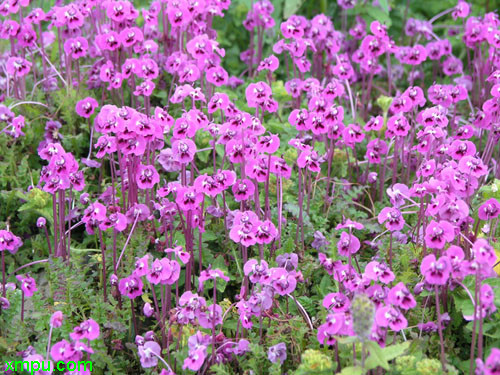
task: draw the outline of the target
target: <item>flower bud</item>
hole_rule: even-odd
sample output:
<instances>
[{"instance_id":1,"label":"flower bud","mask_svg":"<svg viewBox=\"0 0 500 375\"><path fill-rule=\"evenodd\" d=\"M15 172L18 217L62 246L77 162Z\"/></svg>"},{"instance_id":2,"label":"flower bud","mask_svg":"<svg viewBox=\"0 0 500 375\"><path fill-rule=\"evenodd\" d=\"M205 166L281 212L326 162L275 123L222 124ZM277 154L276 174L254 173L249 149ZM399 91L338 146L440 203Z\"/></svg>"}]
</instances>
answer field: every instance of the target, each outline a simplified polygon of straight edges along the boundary
<instances>
[{"instance_id":1,"label":"flower bud","mask_svg":"<svg viewBox=\"0 0 500 375\"><path fill-rule=\"evenodd\" d=\"M38 228L40 228L45 227L46 223L46 219L43 217L39 217L36 224Z\"/></svg>"}]
</instances>

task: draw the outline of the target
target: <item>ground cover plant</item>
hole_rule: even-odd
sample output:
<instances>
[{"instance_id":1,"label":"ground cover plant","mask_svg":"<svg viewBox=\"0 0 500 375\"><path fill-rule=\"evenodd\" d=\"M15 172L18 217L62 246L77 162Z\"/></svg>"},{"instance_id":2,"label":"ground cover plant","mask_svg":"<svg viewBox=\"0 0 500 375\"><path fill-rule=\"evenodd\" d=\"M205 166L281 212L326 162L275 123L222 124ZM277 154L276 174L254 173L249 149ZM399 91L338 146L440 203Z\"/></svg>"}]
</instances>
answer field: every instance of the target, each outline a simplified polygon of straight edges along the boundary
<instances>
[{"instance_id":1,"label":"ground cover plant","mask_svg":"<svg viewBox=\"0 0 500 375\"><path fill-rule=\"evenodd\" d=\"M166 0L146 2L78 0L74 1L3 0L0 4L0 247L2 276L0 286L0 356L4 373L143 374L394 374L500 374L500 255L500 21L492 2L328 1ZM91 361L93 367L73 371L54 368L57 362ZM26 361L16 370L5 362ZM41 368L29 367L32 361L44 362Z\"/></svg>"}]
</instances>

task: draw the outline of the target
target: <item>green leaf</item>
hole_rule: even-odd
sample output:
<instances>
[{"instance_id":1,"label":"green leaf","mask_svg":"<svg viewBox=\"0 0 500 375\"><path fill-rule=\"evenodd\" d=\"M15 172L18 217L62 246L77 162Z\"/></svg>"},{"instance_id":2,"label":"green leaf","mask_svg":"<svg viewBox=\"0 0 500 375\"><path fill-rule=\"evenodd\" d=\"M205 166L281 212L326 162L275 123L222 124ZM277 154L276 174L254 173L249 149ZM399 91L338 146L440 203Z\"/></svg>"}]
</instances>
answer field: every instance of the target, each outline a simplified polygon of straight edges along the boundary
<instances>
[{"instance_id":1,"label":"green leaf","mask_svg":"<svg viewBox=\"0 0 500 375\"><path fill-rule=\"evenodd\" d=\"M370 354L366 361L366 369L373 369L379 366L389 371L389 365L388 361L390 361L400 356L409 348L410 342L408 341L401 343L382 348L375 342L371 341L364 343L366 344Z\"/></svg>"},{"instance_id":2,"label":"green leaf","mask_svg":"<svg viewBox=\"0 0 500 375\"><path fill-rule=\"evenodd\" d=\"M379 0L379 3L381 7L387 15L388 13L389 15L389 10L388 1L386 0Z\"/></svg>"},{"instance_id":3,"label":"green leaf","mask_svg":"<svg viewBox=\"0 0 500 375\"><path fill-rule=\"evenodd\" d=\"M391 26L392 22L388 14L378 7L371 6L367 6L363 8L367 15L374 20L377 20L382 23L387 25L387 28Z\"/></svg>"},{"instance_id":4,"label":"green leaf","mask_svg":"<svg viewBox=\"0 0 500 375\"><path fill-rule=\"evenodd\" d=\"M370 354L366 361L365 366L369 369L373 369L377 367L381 367L385 369L385 370L389 370L389 362L385 359L383 350L376 342L368 341L364 343L368 348Z\"/></svg>"},{"instance_id":5,"label":"green leaf","mask_svg":"<svg viewBox=\"0 0 500 375\"><path fill-rule=\"evenodd\" d=\"M362 375L363 371L362 367L358 366L352 366L348 367L345 367L340 373L340 375Z\"/></svg>"},{"instance_id":6,"label":"green leaf","mask_svg":"<svg viewBox=\"0 0 500 375\"><path fill-rule=\"evenodd\" d=\"M400 356L408 349L410 345L410 341L406 341L398 344L392 345L391 345L382 349L382 350L385 360L390 361Z\"/></svg>"},{"instance_id":7,"label":"green leaf","mask_svg":"<svg viewBox=\"0 0 500 375\"><path fill-rule=\"evenodd\" d=\"M295 14L303 4L304 0L286 0L285 3L284 7L283 14L284 19L288 19L291 15Z\"/></svg>"}]
</instances>

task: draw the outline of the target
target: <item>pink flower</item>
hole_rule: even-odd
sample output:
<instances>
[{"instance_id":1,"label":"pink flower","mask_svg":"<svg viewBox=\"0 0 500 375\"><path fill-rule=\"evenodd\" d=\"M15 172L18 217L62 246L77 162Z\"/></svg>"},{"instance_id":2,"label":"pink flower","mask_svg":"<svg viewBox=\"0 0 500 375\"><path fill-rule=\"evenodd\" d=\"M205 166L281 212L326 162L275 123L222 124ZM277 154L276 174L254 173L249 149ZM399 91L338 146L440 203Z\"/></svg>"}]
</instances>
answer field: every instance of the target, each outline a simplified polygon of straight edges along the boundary
<instances>
[{"instance_id":1,"label":"pink flower","mask_svg":"<svg viewBox=\"0 0 500 375\"><path fill-rule=\"evenodd\" d=\"M454 226L447 221L443 220L437 222L432 220L426 229L425 236L425 242L427 247L433 249L442 249L447 242L451 242L455 239Z\"/></svg>"},{"instance_id":2,"label":"pink flower","mask_svg":"<svg viewBox=\"0 0 500 375\"><path fill-rule=\"evenodd\" d=\"M384 120L382 116L377 116L375 117L371 117L366 124L365 123L364 130L367 132L373 130L373 131L377 131L381 130L384 124Z\"/></svg>"},{"instance_id":3,"label":"pink flower","mask_svg":"<svg viewBox=\"0 0 500 375\"><path fill-rule=\"evenodd\" d=\"M241 243L243 246L248 247L256 244L257 240L255 235L256 233L256 229L253 222L247 222L245 223L235 224L231 229L229 234L232 241L237 243Z\"/></svg>"},{"instance_id":4,"label":"pink flower","mask_svg":"<svg viewBox=\"0 0 500 375\"><path fill-rule=\"evenodd\" d=\"M301 168L306 168L312 172L317 173L321 171L320 165L322 161L318 155L316 151L310 149L302 152L299 156L297 160L297 165Z\"/></svg>"},{"instance_id":5,"label":"pink flower","mask_svg":"<svg viewBox=\"0 0 500 375\"><path fill-rule=\"evenodd\" d=\"M253 83L249 84L245 91L247 101L249 107L254 108L258 107L263 105L266 100L271 98L272 94L272 90L267 83L260 81L262 82Z\"/></svg>"},{"instance_id":6,"label":"pink flower","mask_svg":"<svg viewBox=\"0 0 500 375\"><path fill-rule=\"evenodd\" d=\"M244 266L244 270L245 276L249 276L249 278L252 283L256 283L261 282L269 277L269 269L268 264L265 260L261 260L260 263L255 259L251 259L246 262Z\"/></svg>"},{"instance_id":7,"label":"pink flower","mask_svg":"<svg viewBox=\"0 0 500 375\"><path fill-rule=\"evenodd\" d=\"M495 252L493 248L486 239L479 238L481 239L476 240L473 245L471 251L472 256L473 254L473 259L482 265L489 267L493 267L497 261L497 257Z\"/></svg>"},{"instance_id":8,"label":"pink flower","mask_svg":"<svg viewBox=\"0 0 500 375\"><path fill-rule=\"evenodd\" d=\"M461 158L458 163L458 170L466 175L470 175L477 178L488 174L488 169L486 165L482 162L481 158L468 155Z\"/></svg>"},{"instance_id":9,"label":"pink flower","mask_svg":"<svg viewBox=\"0 0 500 375\"><path fill-rule=\"evenodd\" d=\"M127 277L120 280L118 286L119 290L122 295L126 295L128 298L133 299L143 294L143 284L142 279L133 275L128 277Z\"/></svg>"},{"instance_id":10,"label":"pink flower","mask_svg":"<svg viewBox=\"0 0 500 375\"><path fill-rule=\"evenodd\" d=\"M308 111L305 109L294 109L290 114L288 119L291 125L296 127L297 131L306 131L310 129L312 122L311 123L311 118Z\"/></svg>"},{"instance_id":11,"label":"pink flower","mask_svg":"<svg viewBox=\"0 0 500 375\"><path fill-rule=\"evenodd\" d=\"M378 261L372 261L366 265L365 271L364 275L370 280L379 281L383 283L388 284L394 280L395 278L394 274L386 264L377 262Z\"/></svg>"},{"instance_id":12,"label":"pink flower","mask_svg":"<svg viewBox=\"0 0 500 375\"><path fill-rule=\"evenodd\" d=\"M206 347L202 347L193 351L189 351L188 357L184 360L183 367L184 371L186 368L192 371L198 371L202 366L205 360L206 356Z\"/></svg>"},{"instance_id":13,"label":"pink flower","mask_svg":"<svg viewBox=\"0 0 500 375\"><path fill-rule=\"evenodd\" d=\"M386 207L381 210L378 216L378 220L379 224L385 223L385 228L391 231L395 231L403 229L405 222L403 218L402 213L397 208L393 207Z\"/></svg>"},{"instance_id":14,"label":"pink flower","mask_svg":"<svg viewBox=\"0 0 500 375\"><path fill-rule=\"evenodd\" d=\"M390 306L385 306L387 307L382 307L377 310L375 318L377 324L382 327L388 327L394 331L400 331L408 326L408 322L401 312Z\"/></svg>"},{"instance_id":15,"label":"pink flower","mask_svg":"<svg viewBox=\"0 0 500 375\"><path fill-rule=\"evenodd\" d=\"M255 237L258 244L269 244L277 237L278 233L275 226L270 220L266 220L262 222L259 222L255 227Z\"/></svg>"},{"instance_id":16,"label":"pink flower","mask_svg":"<svg viewBox=\"0 0 500 375\"><path fill-rule=\"evenodd\" d=\"M376 138L372 140L367 144L367 150L365 156L369 163L374 164L379 164L381 161L381 155L385 155L387 153L388 149L387 143L380 139Z\"/></svg>"},{"instance_id":17,"label":"pink flower","mask_svg":"<svg viewBox=\"0 0 500 375\"><path fill-rule=\"evenodd\" d=\"M228 83L228 74L226 70L219 66L215 67L213 67L207 70L206 73L206 77L207 81L217 87L225 85Z\"/></svg>"},{"instance_id":18,"label":"pink flower","mask_svg":"<svg viewBox=\"0 0 500 375\"><path fill-rule=\"evenodd\" d=\"M87 97L87 98L81 100L77 102L75 109L77 114L81 117L85 118L89 118L94 112L97 107L98 107L98 101L91 97Z\"/></svg>"},{"instance_id":19,"label":"pink flower","mask_svg":"<svg viewBox=\"0 0 500 375\"><path fill-rule=\"evenodd\" d=\"M200 314L198 318L198 321L201 327L207 329L212 329L214 325L217 326L222 324L222 318L223 312L221 306L211 304L204 313Z\"/></svg>"},{"instance_id":20,"label":"pink flower","mask_svg":"<svg viewBox=\"0 0 500 375\"><path fill-rule=\"evenodd\" d=\"M258 69L257 67L257 71L268 70L271 72L273 72L277 70L279 66L279 61L277 57L273 55L271 55L268 57L263 59L260 63Z\"/></svg>"},{"instance_id":21,"label":"pink flower","mask_svg":"<svg viewBox=\"0 0 500 375\"><path fill-rule=\"evenodd\" d=\"M64 49L65 53L73 59L78 59L81 57L85 57L87 53L88 48L89 48L87 39L80 37L70 38L65 41L64 45Z\"/></svg>"},{"instance_id":22,"label":"pink flower","mask_svg":"<svg viewBox=\"0 0 500 375\"><path fill-rule=\"evenodd\" d=\"M478 211L478 215L479 219L484 220L491 220L497 218L500 214L500 204L497 199L493 198L491 198L485 202L479 207Z\"/></svg>"},{"instance_id":23,"label":"pink flower","mask_svg":"<svg viewBox=\"0 0 500 375\"><path fill-rule=\"evenodd\" d=\"M28 275L16 275L16 279L21 283L21 289L25 296L26 297L32 297L34 293L38 290L34 279Z\"/></svg>"},{"instance_id":24,"label":"pink flower","mask_svg":"<svg viewBox=\"0 0 500 375\"><path fill-rule=\"evenodd\" d=\"M452 13L452 18L456 20L458 18L465 18L469 15L470 11L470 6L467 2L460 0L456 6L455 7Z\"/></svg>"},{"instance_id":25,"label":"pink flower","mask_svg":"<svg viewBox=\"0 0 500 375\"><path fill-rule=\"evenodd\" d=\"M286 269L282 268L272 268L271 271L271 284L275 290L279 295L286 295L291 293L295 290L297 282L296 278L293 273L289 273Z\"/></svg>"},{"instance_id":26,"label":"pink flower","mask_svg":"<svg viewBox=\"0 0 500 375\"><path fill-rule=\"evenodd\" d=\"M146 275L147 280L152 284L157 285L155 284L163 283L161 284L170 283L172 274L176 267L172 262L177 262L175 261L171 261L166 258L160 260L156 258L149 271ZM174 267L173 269L172 264Z\"/></svg>"},{"instance_id":27,"label":"pink flower","mask_svg":"<svg viewBox=\"0 0 500 375\"><path fill-rule=\"evenodd\" d=\"M124 28L119 34L119 40L122 45L127 48L135 45L141 43L144 39L142 31L137 27L127 27L129 28Z\"/></svg>"},{"instance_id":28,"label":"pink flower","mask_svg":"<svg viewBox=\"0 0 500 375\"><path fill-rule=\"evenodd\" d=\"M150 58L145 57L140 59L138 63L135 68L135 72L137 76L146 80L152 80L158 77L159 73L159 69L158 66L154 60Z\"/></svg>"},{"instance_id":29,"label":"pink flower","mask_svg":"<svg viewBox=\"0 0 500 375\"><path fill-rule=\"evenodd\" d=\"M176 202L183 211L191 211L197 209L200 205L203 200L204 195L200 192L197 192L195 188L187 186L189 187L180 187L177 189Z\"/></svg>"},{"instance_id":30,"label":"pink flower","mask_svg":"<svg viewBox=\"0 0 500 375\"><path fill-rule=\"evenodd\" d=\"M0 230L0 251L4 251L6 250L10 252L11 254L15 254L19 248L20 247L21 247L23 243L20 237L16 236L12 233L9 231L4 230Z\"/></svg>"},{"instance_id":31,"label":"pink flower","mask_svg":"<svg viewBox=\"0 0 500 375\"><path fill-rule=\"evenodd\" d=\"M208 114L213 113L217 111L219 109L223 112L229 105L229 99L226 93L215 93L210 100L208 104Z\"/></svg>"},{"instance_id":32,"label":"pink flower","mask_svg":"<svg viewBox=\"0 0 500 375\"><path fill-rule=\"evenodd\" d=\"M138 352L142 368L146 368L155 367L158 363L158 356L160 356L161 348L159 344L154 341L147 341L142 345L138 346Z\"/></svg>"},{"instance_id":33,"label":"pink flower","mask_svg":"<svg viewBox=\"0 0 500 375\"><path fill-rule=\"evenodd\" d=\"M425 277L426 282L433 285L445 285L450 275L451 271L451 262L447 256L443 256L437 261L434 254L430 254L423 258L420 268L422 273Z\"/></svg>"},{"instance_id":34,"label":"pink flower","mask_svg":"<svg viewBox=\"0 0 500 375\"><path fill-rule=\"evenodd\" d=\"M387 301L391 304L396 306L402 309L407 310L416 307L416 302L414 298L411 294L406 287L402 281L392 288L388 294L388 297Z\"/></svg>"},{"instance_id":35,"label":"pink flower","mask_svg":"<svg viewBox=\"0 0 500 375\"><path fill-rule=\"evenodd\" d=\"M358 238L353 235L346 232L342 232L339 240L337 244L337 248L340 255L345 256L349 256L349 254L355 254L360 248L360 242Z\"/></svg>"},{"instance_id":36,"label":"pink flower","mask_svg":"<svg viewBox=\"0 0 500 375\"><path fill-rule=\"evenodd\" d=\"M334 313L327 316L325 323L318 327L317 339L321 345L334 345L336 341L334 336L340 333L346 321L344 313Z\"/></svg>"},{"instance_id":37,"label":"pink flower","mask_svg":"<svg viewBox=\"0 0 500 375\"><path fill-rule=\"evenodd\" d=\"M57 311L53 313L50 319L50 326L54 328L58 328L62 326L63 318L63 314L61 311Z\"/></svg>"},{"instance_id":38,"label":"pink flower","mask_svg":"<svg viewBox=\"0 0 500 375\"><path fill-rule=\"evenodd\" d=\"M30 71L30 69L32 65L32 63L21 57L10 57L7 61L6 65L7 73L12 76L17 77L23 77L27 75Z\"/></svg>"},{"instance_id":39,"label":"pink flower","mask_svg":"<svg viewBox=\"0 0 500 375\"><path fill-rule=\"evenodd\" d=\"M135 96L143 96L150 97L155 88L156 87L154 83L150 80L146 80L142 82L135 88L135 89L133 93ZM121 86L121 82L120 84L119 88Z\"/></svg>"},{"instance_id":40,"label":"pink flower","mask_svg":"<svg viewBox=\"0 0 500 375\"><path fill-rule=\"evenodd\" d=\"M348 311L351 304L349 299L342 293L329 293L324 297L323 302L323 306L328 309L336 313L342 313Z\"/></svg>"},{"instance_id":41,"label":"pink flower","mask_svg":"<svg viewBox=\"0 0 500 375\"><path fill-rule=\"evenodd\" d=\"M100 334L100 329L98 323L92 319L88 319L80 324L79 326L75 327L73 331L70 335L71 339L74 340L87 339L92 341L98 338Z\"/></svg>"},{"instance_id":42,"label":"pink flower","mask_svg":"<svg viewBox=\"0 0 500 375\"><path fill-rule=\"evenodd\" d=\"M136 175L137 186L141 189L150 189L159 182L159 175L153 165L147 165L139 164Z\"/></svg>"},{"instance_id":43,"label":"pink flower","mask_svg":"<svg viewBox=\"0 0 500 375\"><path fill-rule=\"evenodd\" d=\"M240 202L246 200L253 196L255 189L255 187L252 181L248 179L240 179L242 180L237 180L233 186L232 187L232 191L234 195L235 201Z\"/></svg>"},{"instance_id":44,"label":"pink flower","mask_svg":"<svg viewBox=\"0 0 500 375\"><path fill-rule=\"evenodd\" d=\"M175 160L183 164L187 164L191 162L194 158L196 151L196 145L192 140L188 139L182 139L173 142L172 147L172 153Z\"/></svg>"},{"instance_id":45,"label":"pink flower","mask_svg":"<svg viewBox=\"0 0 500 375\"><path fill-rule=\"evenodd\" d=\"M393 135L404 137L409 134L408 133L410 129L410 127L408 121L405 116L401 115L398 115L392 116L388 119L387 124L387 129L392 131Z\"/></svg>"},{"instance_id":46,"label":"pink flower","mask_svg":"<svg viewBox=\"0 0 500 375\"><path fill-rule=\"evenodd\" d=\"M268 349L268 359L273 363L277 363L278 361L281 365L286 360L287 356L285 343L281 342L276 345L273 346Z\"/></svg>"}]
</instances>

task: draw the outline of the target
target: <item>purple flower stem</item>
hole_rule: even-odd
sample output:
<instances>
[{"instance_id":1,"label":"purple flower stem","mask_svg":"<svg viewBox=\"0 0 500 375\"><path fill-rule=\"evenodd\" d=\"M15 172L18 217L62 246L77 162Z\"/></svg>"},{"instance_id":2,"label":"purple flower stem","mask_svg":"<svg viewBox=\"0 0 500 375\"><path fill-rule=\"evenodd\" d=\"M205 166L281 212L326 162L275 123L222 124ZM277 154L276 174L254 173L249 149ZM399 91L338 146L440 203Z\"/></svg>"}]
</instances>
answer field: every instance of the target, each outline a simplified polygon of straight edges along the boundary
<instances>
[{"instance_id":1,"label":"purple flower stem","mask_svg":"<svg viewBox=\"0 0 500 375\"><path fill-rule=\"evenodd\" d=\"M48 361L49 360L49 356L51 344L51 342L53 327L51 323L50 325L48 339L46 354L46 361Z\"/></svg>"},{"instance_id":2,"label":"purple flower stem","mask_svg":"<svg viewBox=\"0 0 500 375\"><path fill-rule=\"evenodd\" d=\"M215 311L217 290L216 287L216 277L214 277L213 280L213 306L212 327L212 352L211 363L215 363L215 346L216 342L215 327Z\"/></svg>"},{"instance_id":3,"label":"purple flower stem","mask_svg":"<svg viewBox=\"0 0 500 375\"><path fill-rule=\"evenodd\" d=\"M24 309L25 299L25 295L24 291L21 292L22 296L21 313L21 318L20 316L21 322L24 322Z\"/></svg>"},{"instance_id":4,"label":"purple flower stem","mask_svg":"<svg viewBox=\"0 0 500 375\"><path fill-rule=\"evenodd\" d=\"M99 228L98 232L101 251L102 263L102 276L103 294L103 298L104 302L107 302L107 281L106 270L105 251L106 246L104 241L103 239L102 232Z\"/></svg>"},{"instance_id":5,"label":"purple flower stem","mask_svg":"<svg viewBox=\"0 0 500 375\"><path fill-rule=\"evenodd\" d=\"M5 299L6 295L6 280L5 261L5 250L4 250L2 251L1 252L2 271L2 295Z\"/></svg>"},{"instance_id":6,"label":"purple flower stem","mask_svg":"<svg viewBox=\"0 0 500 375\"><path fill-rule=\"evenodd\" d=\"M438 323L437 322L438 327L438 331L440 340L440 357L443 370L444 371L446 372L446 365L445 352L442 325L440 308L439 297L439 291L438 286L435 286L435 300L437 317Z\"/></svg>"},{"instance_id":7,"label":"purple flower stem","mask_svg":"<svg viewBox=\"0 0 500 375\"><path fill-rule=\"evenodd\" d=\"M116 267L117 268L118 268L123 255L128 244L131 238L133 232L138 221L139 215L140 214L137 214L133 224L126 241L117 262Z\"/></svg>"},{"instance_id":8,"label":"purple flower stem","mask_svg":"<svg viewBox=\"0 0 500 375\"><path fill-rule=\"evenodd\" d=\"M135 336L136 335L139 333L137 325L136 317L134 309L134 304L133 299L130 299L131 307L131 311L133 324Z\"/></svg>"},{"instance_id":9,"label":"purple flower stem","mask_svg":"<svg viewBox=\"0 0 500 375\"><path fill-rule=\"evenodd\" d=\"M60 240L59 244L60 248L60 253L63 259L66 260L66 256L65 252L66 252L65 242L66 238L65 231L65 191L63 190L59 190L59 201L58 205L59 209L59 213L60 235Z\"/></svg>"},{"instance_id":10,"label":"purple flower stem","mask_svg":"<svg viewBox=\"0 0 500 375\"><path fill-rule=\"evenodd\" d=\"M60 255L58 249L58 233L57 214L57 205L55 193L52 195L53 201L53 217L54 221L53 225L54 235L54 247L53 245L54 252L54 256L56 256L56 257Z\"/></svg>"}]
</instances>

